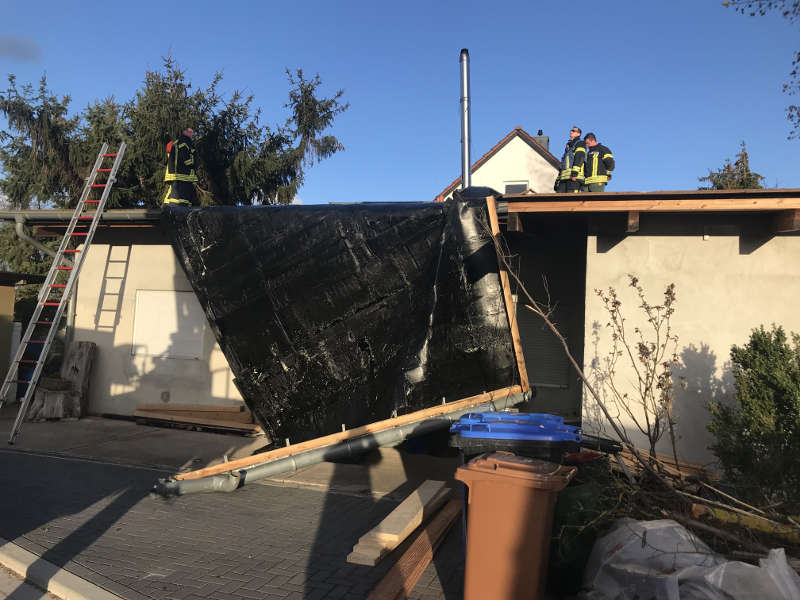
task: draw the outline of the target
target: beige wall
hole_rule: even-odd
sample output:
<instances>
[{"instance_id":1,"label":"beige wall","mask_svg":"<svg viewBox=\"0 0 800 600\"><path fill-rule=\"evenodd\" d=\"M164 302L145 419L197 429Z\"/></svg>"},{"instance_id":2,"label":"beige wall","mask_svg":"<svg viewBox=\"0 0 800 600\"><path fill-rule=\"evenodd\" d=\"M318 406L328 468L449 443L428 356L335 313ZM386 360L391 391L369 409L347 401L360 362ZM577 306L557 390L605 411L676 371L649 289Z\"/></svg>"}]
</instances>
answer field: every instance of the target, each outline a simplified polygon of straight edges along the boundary
<instances>
[{"instance_id":1,"label":"beige wall","mask_svg":"<svg viewBox=\"0 0 800 600\"><path fill-rule=\"evenodd\" d=\"M518 137L514 138L475 171L471 177L471 186L485 186L490 187L503 194L505 182L514 181L528 181L531 189L538 193L552 193L554 181L558 171L525 142ZM453 197L451 192L445 199Z\"/></svg>"},{"instance_id":2,"label":"beige wall","mask_svg":"<svg viewBox=\"0 0 800 600\"><path fill-rule=\"evenodd\" d=\"M678 350L681 363L675 374L687 378L688 389L679 392L675 402L675 415L678 421L678 453L685 459L700 462L712 462L713 456L707 448L712 438L706 430L708 415L705 405L710 400L731 401L733 390L729 361L730 346L745 344L751 330L759 325L776 323L791 331L800 332L800 312L797 307L800 296L800 236L739 235L743 224L671 226L662 219L658 230L643 226L639 233L623 238L589 237L587 247L586 323L584 365L590 375L594 356L604 356L609 342L609 333L605 325L608 320L594 289L614 286L622 300L629 330L646 326L633 291L628 285L627 272L638 276L651 303L661 303L666 285L675 282L677 298L673 327L680 339ZM596 405L585 396L583 411L584 427L589 431L596 428ZM629 390L633 390L632 372L620 370L617 381L627 381ZM592 337L594 324L599 324L600 342L596 351ZM659 449L671 454L666 437ZM645 448L642 437L634 440Z\"/></svg>"},{"instance_id":3,"label":"beige wall","mask_svg":"<svg viewBox=\"0 0 800 600\"><path fill-rule=\"evenodd\" d=\"M4 378L7 373L9 363L12 357L10 356L12 341L13 323L15 296L15 288L12 286L0 286L0 373Z\"/></svg>"},{"instance_id":4,"label":"beige wall","mask_svg":"<svg viewBox=\"0 0 800 600\"><path fill-rule=\"evenodd\" d=\"M229 404L241 402L241 397L234 385L232 374L210 328L206 326L201 345L200 359L180 359L133 355L132 351L137 290L174 290L191 292L191 287L170 246L163 243L135 245L111 241L95 241L86 256L78 285L74 341L94 341L99 346L90 389L90 412L129 415L133 413L137 404L162 402L196 404Z\"/></svg>"}]
</instances>

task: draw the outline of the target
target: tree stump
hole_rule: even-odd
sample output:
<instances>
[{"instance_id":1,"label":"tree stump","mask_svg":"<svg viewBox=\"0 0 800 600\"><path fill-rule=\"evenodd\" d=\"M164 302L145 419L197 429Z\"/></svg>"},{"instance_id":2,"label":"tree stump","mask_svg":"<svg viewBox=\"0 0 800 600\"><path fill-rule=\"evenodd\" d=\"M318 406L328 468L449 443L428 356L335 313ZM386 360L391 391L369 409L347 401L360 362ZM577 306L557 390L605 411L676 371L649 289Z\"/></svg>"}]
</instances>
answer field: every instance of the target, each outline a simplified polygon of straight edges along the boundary
<instances>
[{"instance_id":1,"label":"tree stump","mask_svg":"<svg viewBox=\"0 0 800 600\"><path fill-rule=\"evenodd\" d=\"M42 378L39 383L27 415L28 420L36 420L70 418L79 418L87 413L88 407L88 396L89 378L96 348L94 342L77 342L72 344L64 359L58 378L48 377Z\"/></svg>"}]
</instances>

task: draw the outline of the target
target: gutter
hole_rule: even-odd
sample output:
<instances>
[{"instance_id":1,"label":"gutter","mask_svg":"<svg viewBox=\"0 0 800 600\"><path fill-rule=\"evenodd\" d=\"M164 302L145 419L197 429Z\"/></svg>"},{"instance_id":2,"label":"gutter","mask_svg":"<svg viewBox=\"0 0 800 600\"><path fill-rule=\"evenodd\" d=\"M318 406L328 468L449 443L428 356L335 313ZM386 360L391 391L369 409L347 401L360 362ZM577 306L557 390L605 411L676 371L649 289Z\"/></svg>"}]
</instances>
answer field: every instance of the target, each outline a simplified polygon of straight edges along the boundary
<instances>
[{"instance_id":1,"label":"gutter","mask_svg":"<svg viewBox=\"0 0 800 600\"><path fill-rule=\"evenodd\" d=\"M350 458L382 446L395 446L410 438L448 427L464 414L475 412L497 411L509 408L523 401L528 397L528 393L520 393L500 398L488 403L480 404L445 414L436 418L414 422L322 447L300 452L238 470L191 480L177 480L173 478L163 478L158 480L151 491L165 497L205 492L223 491L232 492L247 483L291 472L326 461L331 461Z\"/></svg>"}]
</instances>

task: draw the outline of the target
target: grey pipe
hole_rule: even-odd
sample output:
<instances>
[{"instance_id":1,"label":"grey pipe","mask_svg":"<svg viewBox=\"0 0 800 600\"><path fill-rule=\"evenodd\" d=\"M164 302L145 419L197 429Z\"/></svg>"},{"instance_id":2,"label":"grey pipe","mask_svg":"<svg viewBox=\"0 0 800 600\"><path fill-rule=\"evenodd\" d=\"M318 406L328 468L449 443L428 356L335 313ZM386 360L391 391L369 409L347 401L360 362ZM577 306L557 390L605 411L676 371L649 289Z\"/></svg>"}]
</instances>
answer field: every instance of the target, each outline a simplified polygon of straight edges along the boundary
<instances>
[{"instance_id":1,"label":"grey pipe","mask_svg":"<svg viewBox=\"0 0 800 600\"><path fill-rule=\"evenodd\" d=\"M18 238L55 259L57 258L57 253L53 250L42 244L37 240L27 235L24 230L25 221L25 217L21 215L15 215L15 232ZM71 265L73 263L67 257L63 257L64 261Z\"/></svg>"},{"instance_id":2,"label":"grey pipe","mask_svg":"<svg viewBox=\"0 0 800 600\"><path fill-rule=\"evenodd\" d=\"M224 491L232 491L250 481L254 481L294 471L322 462L353 457L381 446L395 446L407 439L447 427L461 416L466 413L504 410L527 399L527 394L522 393L507 396L491 402L452 412L433 419L418 421L338 443L306 451L243 469L235 473L230 472L192 480L159 479L153 487L153 492L163 496L184 495L203 492Z\"/></svg>"},{"instance_id":3,"label":"grey pipe","mask_svg":"<svg viewBox=\"0 0 800 600\"><path fill-rule=\"evenodd\" d=\"M469 56L467 48L461 50L460 55L461 85L461 117L462 171L461 190L469 188L471 184L470 141L470 95L469 72Z\"/></svg>"}]
</instances>

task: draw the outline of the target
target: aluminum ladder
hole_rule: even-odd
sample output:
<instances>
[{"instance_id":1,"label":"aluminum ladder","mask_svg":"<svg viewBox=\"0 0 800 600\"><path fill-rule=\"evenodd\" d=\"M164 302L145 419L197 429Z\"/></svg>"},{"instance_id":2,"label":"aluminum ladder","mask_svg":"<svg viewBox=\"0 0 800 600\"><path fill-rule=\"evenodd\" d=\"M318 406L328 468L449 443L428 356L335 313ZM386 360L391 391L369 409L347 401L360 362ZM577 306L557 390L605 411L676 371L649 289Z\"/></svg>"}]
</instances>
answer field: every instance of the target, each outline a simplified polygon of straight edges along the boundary
<instances>
[{"instance_id":1,"label":"aluminum ladder","mask_svg":"<svg viewBox=\"0 0 800 600\"><path fill-rule=\"evenodd\" d=\"M100 220L127 145L122 141L116 153L108 153L108 144L104 143L96 159L49 271L39 292L36 307L0 390L0 408L4 404L13 384L27 385L20 407L7 443L13 444L27 413L28 408L65 309L76 284L83 262ZM20 376L20 367L33 369L32 374L24 378ZM100 199L88 199L92 191L102 191ZM114 158L111 168L102 168L104 161ZM96 182L98 175L107 176L103 183ZM71 261L67 255L75 256ZM82 248L73 247L82 244Z\"/></svg>"}]
</instances>

